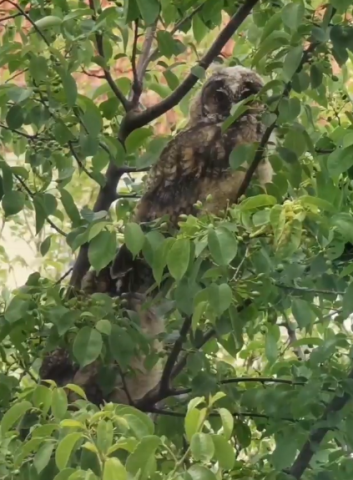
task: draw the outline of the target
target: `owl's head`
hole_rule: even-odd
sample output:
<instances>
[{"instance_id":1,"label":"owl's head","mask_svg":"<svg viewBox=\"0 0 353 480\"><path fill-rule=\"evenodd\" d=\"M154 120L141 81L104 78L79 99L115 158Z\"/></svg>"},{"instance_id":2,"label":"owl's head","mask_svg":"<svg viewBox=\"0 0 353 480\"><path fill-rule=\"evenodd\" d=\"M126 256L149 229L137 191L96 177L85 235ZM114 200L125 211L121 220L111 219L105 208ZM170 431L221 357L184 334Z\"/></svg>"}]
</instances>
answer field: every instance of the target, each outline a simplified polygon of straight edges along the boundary
<instances>
[{"instance_id":1,"label":"owl's head","mask_svg":"<svg viewBox=\"0 0 353 480\"><path fill-rule=\"evenodd\" d=\"M196 96L190 109L190 124L196 124L199 120L207 118L217 121L222 121L230 115L232 106L242 100L247 98L252 95L259 93L264 84L260 76L253 70L240 66L234 66L232 67L214 67L211 75L204 84L201 90Z\"/></svg>"}]
</instances>

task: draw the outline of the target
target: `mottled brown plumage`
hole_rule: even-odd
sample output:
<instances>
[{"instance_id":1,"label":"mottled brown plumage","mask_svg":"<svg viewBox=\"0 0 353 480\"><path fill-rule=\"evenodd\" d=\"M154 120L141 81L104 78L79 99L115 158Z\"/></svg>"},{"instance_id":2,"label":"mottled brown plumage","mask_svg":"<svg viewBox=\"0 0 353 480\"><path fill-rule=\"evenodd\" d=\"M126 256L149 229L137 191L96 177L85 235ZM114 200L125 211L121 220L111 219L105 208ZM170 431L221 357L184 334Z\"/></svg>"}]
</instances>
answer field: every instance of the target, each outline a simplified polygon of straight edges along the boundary
<instances>
[{"instance_id":1,"label":"mottled brown plumage","mask_svg":"<svg viewBox=\"0 0 353 480\"><path fill-rule=\"evenodd\" d=\"M150 171L143 196L137 206L134 221L139 222L150 222L168 214L172 226L177 227L179 216L184 213L198 215L200 211L195 209L195 203L199 201L204 202L210 193L213 199L204 203L204 209L213 214L219 214L237 199L238 192L245 175L245 171L231 169L229 165L229 155L237 145L248 144L261 141L265 128L261 121L263 105L257 101L253 102L248 110L233 122L226 131L222 131L222 124L231 113L233 106L240 101L258 93L263 85L261 78L253 71L240 67L229 67L215 70L196 97L190 109L190 119L186 128L175 136L166 146L157 162ZM142 259L134 259L126 247L122 245L114 261L99 273L89 272L83 281L83 289L88 293L96 291L116 296L124 292L145 292L153 282L151 270ZM134 368L143 372L128 380L130 397L134 400L139 399L158 384L162 370L160 362L150 371L146 371L143 366L143 359L136 358L133 363ZM133 308L138 312L143 330L152 337L163 331L163 320L158 317L153 310L141 311L142 296ZM73 380L87 391L94 391L97 381L98 369L97 362L82 369L74 371ZM272 169L270 163L265 158L257 169L257 176L260 184L264 185L272 181ZM110 400L128 403L128 398L121 385L117 385ZM155 346L159 351L162 345L156 341ZM96 391L92 397L100 398Z\"/></svg>"}]
</instances>

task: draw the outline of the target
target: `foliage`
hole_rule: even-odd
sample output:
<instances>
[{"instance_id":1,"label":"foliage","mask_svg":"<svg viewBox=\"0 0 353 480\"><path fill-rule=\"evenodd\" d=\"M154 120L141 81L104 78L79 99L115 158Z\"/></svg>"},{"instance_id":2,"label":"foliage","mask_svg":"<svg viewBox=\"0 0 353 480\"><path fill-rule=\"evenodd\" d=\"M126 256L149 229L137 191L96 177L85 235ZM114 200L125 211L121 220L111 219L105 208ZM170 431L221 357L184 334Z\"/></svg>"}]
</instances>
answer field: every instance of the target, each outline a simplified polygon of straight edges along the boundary
<instances>
[{"instance_id":1,"label":"foliage","mask_svg":"<svg viewBox=\"0 0 353 480\"><path fill-rule=\"evenodd\" d=\"M353 309L353 288L350 249L353 239L352 207L353 125L349 77L353 46L352 6L349 0L273 0L234 2L227 0L125 0L121 2L17 1L4 0L0 6L7 9L2 21L1 63L5 80L0 87L0 137L2 145L0 195L5 227L34 247L37 265L24 286L12 291L4 286L0 322L0 478L5 479L191 479L351 479L353 472L352 402L353 382L351 316ZM268 107L262 119L268 128L262 145L234 149L229 162L236 170L245 157L255 166L261 159L262 149L275 126L280 141L269 157L275 171L274 182L263 190L248 178L238 203L219 216L182 217L178 234L167 239L162 221L145 230L129 219L143 185L143 174L153 164L172 133L156 135L156 119L173 107L177 119L171 130L183 127L191 100L212 61L253 66L267 81L262 96ZM112 357L126 370L136 349L148 354L146 362L152 366L157 360L135 322L116 301L102 294L68 299L64 274L76 257L71 285L77 285L90 264L99 270L109 263L122 240L134 255L142 252L152 269L157 286L168 268L167 359L160 390L134 407L108 404L99 409L86 400L84 392L74 385L66 386L81 398L70 405L66 391L52 383L38 384L38 373L43 353L58 345L67 345L81 367L101 358L107 364ZM4 242L0 251L2 280L14 265ZM106 391L113 385L112 372L106 367L99 380ZM147 93L156 92L161 101L142 110ZM219 55L229 38L234 40L234 49L226 60ZM127 74L117 75L113 67L125 64ZM247 105L238 105L231 115L239 116ZM86 78L99 82L87 89ZM219 29L228 34L214 38Z\"/></svg>"}]
</instances>

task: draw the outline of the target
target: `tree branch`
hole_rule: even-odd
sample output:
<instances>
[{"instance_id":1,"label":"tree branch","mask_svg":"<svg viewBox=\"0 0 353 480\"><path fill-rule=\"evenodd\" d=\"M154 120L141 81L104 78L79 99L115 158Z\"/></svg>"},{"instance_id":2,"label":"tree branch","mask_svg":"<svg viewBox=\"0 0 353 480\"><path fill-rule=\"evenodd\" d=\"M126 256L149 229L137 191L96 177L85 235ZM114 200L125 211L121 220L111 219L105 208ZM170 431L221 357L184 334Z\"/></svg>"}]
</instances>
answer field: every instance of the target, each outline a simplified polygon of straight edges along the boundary
<instances>
[{"instance_id":1,"label":"tree branch","mask_svg":"<svg viewBox=\"0 0 353 480\"><path fill-rule=\"evenodd\" d=\"M110 72L107 66L103 66L104 76L112 91L122 104L125 110L128 111L131 107L129 100L125 97L119 88L114 81ZM97 31L95 35L98 54L105 60L103 44L103 35ZM97 15L95 7L94 0L89 0L89 5L92 12L92 20L96 22L97 18Z\"/></svg>"},{"instance_id":2,"label":"tree branch","mask_svg":"<svg viewBox=\"0 0 353 480\"><path fill-rule=\"evenodd\" d=\"M161 397L165 396L169 392L170 388L170 381L174 367L176 363L191 326L192 318L190 315L184 321L179 334L179 338L177 339L165 365L160 383L159 393Z\"/></svg>"},{"instance_id":3,"label":"tree branch","mask_svg":"<svg viewBox=\"0 0 353 480\"><path fill-rule=\"evenodd\" d=\"M119 134L119 139L123 144L127 137L132 131L145 125L165 113L179 102L191 89L198 82L198 78L195 74L190 73L178 88L168 97L158 104L138 113L129 111L122 122ZM247 0L238 10L219 35L208 51L198 64L204 68L207 69L214 59L250 13L252 9L260 0ZM101 188L93 209L96 212L102 210L108 211L112 202L116 199L116 191L118 183L121 177L125 172L123 168L119 168L111 161L106 172L106 184ZM81 280L89 268L88 251L87 245L81 246L74 268L70 283L75 288L79 288ZM127 105L128 100L124 97L127 108L131 105ZM92 9L93 4L93 0L89 0Z\"/></svg>"},{"instance_id":4,"label":"tree branch","mask_svg":"<svg viewBox=\"0 0 353 480\"><path fill-rule=\"evenodd\" d=\"M132 100L131 100L134 105L137 105L142 92L142 79L139 78L137 71L137 50L138 34L138 30L139 24L138 19L135 22L135 27L133 44L132 51L132 56L131 60L133 76L132 91Z\"/></svg>"},{"instance_id":5,"label":"tree branch","mask_svg":"<svg viewBox=\"0 0 353 480\"><path fill-rule=\"evenodd\" d=\"M166 410L153 407L154 408L143 410L146 412L162 415L172 416L181 418L185 418L186 413L173 411L171 410ZM277 417L269 416L270 415L248 412L230 412L232 416L238 417L259 418L268 420L274 418L278 419ZM293 418L285 417L281 417L280 420L292 422L298 422ZM211 417L219 417L219 413L212 412L208 414Z\"/></svg>"},{"instance_id":6,"label":"tree branch","mask_svg":"<svg viewBox=\"0 0 353 480\"><path fill-rule=\"evenodd\" d=\"M20 12L20 14L24 16L28 22L32 25L34 29L39 35L50 49L50 44L43 33L42 32L31 18L21 6L11 0L6 0L8 4L9 3Z\"/></svg>"},{"instance_id":7,"label":"tree branch","mask_svg":"<svg viewBox=\"0 0 353 480\"><path fill-rule=\"evenodd\" d=\"M178 104L181 100L196 84L199 79L195 74L190 73L180 85L175 90L172 94L159 103L148 108L142 112L137 113L132 111L127 115L125 128L130 132L147 124L154 120ZM247 0L238 10L233 16L225 27L218 36L210 48L198 63L199 66L206 70L221 51L224 46L231 38L250 13L252 9L260 0Z\"/></svg>"},{"instance_id":8,"label":"tree branch","mask_svg":"<svg viewBox=\"0 0 353 480\"><path fill-rule=\"evenodd\" d=\"M331 429L331 426L319 427L313 430L297 457L289 471L287 472L297 480L300 480L303 474L308 467L317 448L323 440L326 434ZM331 416L341 411L351 398L350 393L345 393L341 396L335 396L327 407L321 419L318 423L320 424L325 423L332 422ZM353 370L348 374L348 379L353 380Z\"/></svg>"}]
</instances>

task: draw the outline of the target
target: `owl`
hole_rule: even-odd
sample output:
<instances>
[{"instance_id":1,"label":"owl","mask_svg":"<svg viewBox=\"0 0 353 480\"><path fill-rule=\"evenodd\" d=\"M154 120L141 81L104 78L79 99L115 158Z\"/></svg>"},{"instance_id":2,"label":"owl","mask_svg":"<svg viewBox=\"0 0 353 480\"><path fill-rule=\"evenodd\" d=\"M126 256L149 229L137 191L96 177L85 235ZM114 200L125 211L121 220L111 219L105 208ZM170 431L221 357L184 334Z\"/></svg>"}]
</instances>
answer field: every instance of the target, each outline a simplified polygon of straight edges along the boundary
<instances>
[{"instance_id":1,"label":"owl","mask_svg":"<svg viewBox=\"0 0 353 480\"><path fill-rule=\"evenodd\" d=\"M237 200L237 195L246 173L247 164L242 164L243 169L233 170L229 164L229 155L237 145L260 143L266 127L260 122L264 107L257 97L264 84L260 76L252 70L240 66L216 68L196 96L190 108L190 118L186 128L178 133L165 147L156 163L151 169L145 185L145 191L137 206L133 220L138 223L150 222L167 215L172 227L177 228L180 215L185 214L199 215L201 211L195 208L196 202L201 201L204 206L203 212L219 214ZM119 250L113 262L99 272L90 271L83 280L82 289L87 292L100 292L115 296L132 293L132 307L139 315L142 330L152 338L164 331L164 321L155 312L153 308L142 309L142 305L146 290L154 283L151 270L142 258L134 258L124 244ZM125 403L138 401L159 383L162 373L162 365L160 361L150 370L146 370L143 356L134 360L133 365L138 374L127 380L129 394L118 384L108 400ZM95 389L98 372L98 362L81 369L75 368L72 373L73 382L91 392L91 397L100 401L102 396ZM271 182L273 173L270 162L265 158L259 166L256 173L259 182L262 186ZM224 122L232 113L234 105L254 95L245 112L239 116L225 129ZM162 351L163 345L156 339L154 345L157 351ZM204 202L211 192L213 200ZM67 356L63 355L63 362L67 365Z\"/></svg>"}]
</instances>

